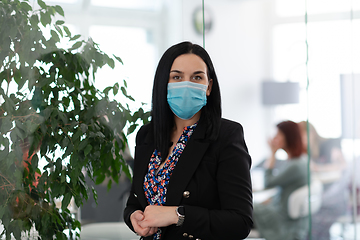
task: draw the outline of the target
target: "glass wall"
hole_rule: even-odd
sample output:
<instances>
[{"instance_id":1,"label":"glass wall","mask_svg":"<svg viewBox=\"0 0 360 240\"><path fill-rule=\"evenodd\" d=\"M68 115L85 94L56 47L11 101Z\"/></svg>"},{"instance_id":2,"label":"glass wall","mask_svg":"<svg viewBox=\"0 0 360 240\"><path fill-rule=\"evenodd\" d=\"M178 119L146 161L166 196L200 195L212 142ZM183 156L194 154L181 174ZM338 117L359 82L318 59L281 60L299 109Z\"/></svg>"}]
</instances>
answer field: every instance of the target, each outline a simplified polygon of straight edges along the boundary
<instances>
[{"instance_id":1,"label":"glass wall","mask_svg":"<svg viewBox=\"0 0 360 240\"><path fill-rule=\"evenodd\" d=\"M293 106L275 106L274 112L278 120L286 118L296 121L308 121L312 125L307 129L309 133L310 163L311 176L321 181L323 185L323 194L320 210L312 215L312 239L359 239L358 227L359 217L359 206L358 202L359 182L358 177L360 156L358 151L359 141L358 129L360 120L358 114L359 104L358 93L360 67L359 22L359 1L353 1L294 1L290 2L279 0L274 2L275 11L272 32L272 61L273 78L277 81L299 82L300 90L299 103ZM305 10L309 16L305 23ZM318 136L312 135L315 130Z\"/></svg>"}]
</instances>

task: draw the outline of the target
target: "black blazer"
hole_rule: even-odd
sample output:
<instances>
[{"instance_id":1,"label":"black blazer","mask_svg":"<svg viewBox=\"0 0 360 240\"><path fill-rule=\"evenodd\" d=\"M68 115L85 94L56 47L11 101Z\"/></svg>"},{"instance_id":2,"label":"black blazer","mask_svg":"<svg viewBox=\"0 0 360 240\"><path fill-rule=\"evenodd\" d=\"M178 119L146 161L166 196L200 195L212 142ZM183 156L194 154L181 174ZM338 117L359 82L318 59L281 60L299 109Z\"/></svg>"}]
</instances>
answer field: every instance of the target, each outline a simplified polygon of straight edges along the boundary
<instances>
[{"instance_id":1,"label":"black blazer","mask_svg":"<svg viewBox=\"0 0 360 240\"><path fill-rule=\"evenodd\" d=\"M176 206L183 205L185 209L185 220L182 226L178 227L174 225L163 228L162 239L200 239L204 240L219 239L243 239L247 237L253 224L252 219L252 188L250 174L251 160L244 139L242 125L228 120L222 119L218 138L214 141L210 141L205 138L206 128L205 122L200 121L188 142L171 176L168 187L165 206ZM124 219L127 225L133 230L130 219L131 213L139 209L143 211L148 204L143 189L144 176L147 172L149 160L155 148L149 125L144 125L139 131L136 138L135 159L133 181L129 198L124 213ZM147 237L146 239L152 239L152 237Z\"/></svg>"}]
</instances>

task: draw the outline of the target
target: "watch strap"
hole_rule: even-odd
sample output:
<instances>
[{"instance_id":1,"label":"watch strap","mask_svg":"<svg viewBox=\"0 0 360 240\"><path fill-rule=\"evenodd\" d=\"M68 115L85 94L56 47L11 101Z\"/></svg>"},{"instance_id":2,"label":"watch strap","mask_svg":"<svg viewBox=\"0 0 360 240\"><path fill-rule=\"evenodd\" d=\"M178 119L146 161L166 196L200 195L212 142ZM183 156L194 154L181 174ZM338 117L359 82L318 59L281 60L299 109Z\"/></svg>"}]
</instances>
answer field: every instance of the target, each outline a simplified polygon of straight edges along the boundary
<instances>
[{"instance_id":1,"label":"watch strap","mask_svg":"<svg viewBox=\"0 0 360 240\"><path fill-rule=\"evenodd\" d=\"M181 226L183 223L185 219L185 211L184 206L180 206L176 209L176 213L178 217L178 221L176 225L177 226Z\"/></svg>"}]
</instances>

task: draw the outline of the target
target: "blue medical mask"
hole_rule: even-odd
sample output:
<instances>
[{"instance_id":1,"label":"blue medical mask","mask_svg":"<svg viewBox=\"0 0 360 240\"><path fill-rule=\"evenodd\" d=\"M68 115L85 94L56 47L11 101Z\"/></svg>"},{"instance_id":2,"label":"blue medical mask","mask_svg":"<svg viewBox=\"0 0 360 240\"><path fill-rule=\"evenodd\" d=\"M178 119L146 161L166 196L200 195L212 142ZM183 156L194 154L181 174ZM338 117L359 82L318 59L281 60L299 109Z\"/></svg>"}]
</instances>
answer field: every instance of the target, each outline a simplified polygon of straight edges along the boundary
<instances>
[{"instance_id":1,"label":"blue medical mask","mask_svg":"<svg viewBox=\"0 0 360 240\"><path fill-rule=\"evenodd\" d=\"M207 100L206 91L208 86L203 84L195 83L188 81L184 81L180 82L168 83L167 100L170 107L174 114L180 118L186 120L192 118L202 107L206 105Z\"/></svg>"}]
</instances>

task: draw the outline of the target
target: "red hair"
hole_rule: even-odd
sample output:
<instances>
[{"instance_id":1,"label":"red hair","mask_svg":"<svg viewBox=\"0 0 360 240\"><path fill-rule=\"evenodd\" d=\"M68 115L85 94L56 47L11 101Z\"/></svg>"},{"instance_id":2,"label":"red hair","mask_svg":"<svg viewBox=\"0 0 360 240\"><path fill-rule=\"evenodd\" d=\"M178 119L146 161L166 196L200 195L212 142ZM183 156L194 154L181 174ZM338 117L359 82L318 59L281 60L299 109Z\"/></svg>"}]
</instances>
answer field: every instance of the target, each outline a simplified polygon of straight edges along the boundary
<instances>
[{"instance_id":1,"label":"red hair","mask_svg":"<svg viewBox=\"0 0 360 240\"><path fill-rule=\"evenodd\" d=\"M277 128L284 134L285 138L286 146L286 150L290 153L291 157L298 157L302 154L303 146L301 135L299 127L296 122L290 121L284 121L277 124Z\"/></svg>"}]
</instances>

